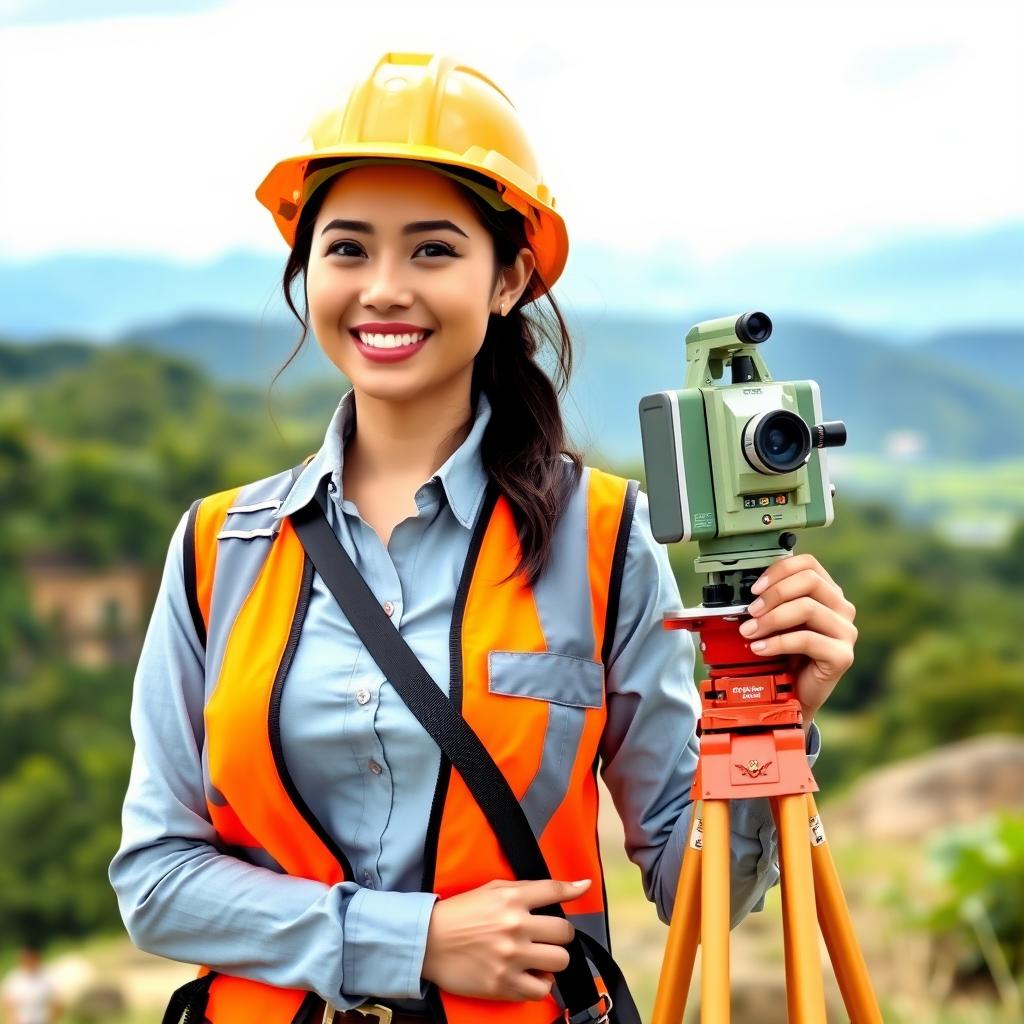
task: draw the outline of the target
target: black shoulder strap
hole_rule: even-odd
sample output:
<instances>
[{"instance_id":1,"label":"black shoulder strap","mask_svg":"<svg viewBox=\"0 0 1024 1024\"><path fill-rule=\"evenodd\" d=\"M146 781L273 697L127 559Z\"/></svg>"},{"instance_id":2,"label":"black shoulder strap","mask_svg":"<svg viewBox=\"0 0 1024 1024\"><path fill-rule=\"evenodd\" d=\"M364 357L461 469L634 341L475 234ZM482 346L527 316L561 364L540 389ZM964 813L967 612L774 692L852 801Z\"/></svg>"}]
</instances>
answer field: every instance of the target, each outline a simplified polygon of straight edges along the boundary
<instances>
[{"instance_id":1,"label":"black shoulder strap","mask_svg":"<svg viewBox=\"0 0 1024 1024\"><path fill-rule=\"evenodd\" d=\"M194 500L189 510L183 540L184 582L188 606L197 635L204 650L207 642L207 631L198 600L198 586L195 541L196 522L202 498Z\"/></svg>"},{"instance_id":2,"label":"black shoulder strap","mask_svg":"<svg viewBox=\"0 0 1024 1024\"><path fill-rule=\"evenodd\" d=\"M383 610L325 518L326 499L322 482L315 499L290 517L297 534L316 569L382 671L409 708L458 771L487 818L515 874L520 879L550 879L551 874L525 814L509 784L483 744L451 700L440 689ZM559 991L569 1011L568 1024L585 1024L606 1019L607 1008L599 995L585 955L589 954L609 989L616 1024L640 1024L639 1014L621 972L608 952L579 928L569 946L570 964L556 976ZM553 904L536 911L547 915L566 917L560 904ZM484 514L494 503L485 501Z\"/></svg>"}]
</instances>

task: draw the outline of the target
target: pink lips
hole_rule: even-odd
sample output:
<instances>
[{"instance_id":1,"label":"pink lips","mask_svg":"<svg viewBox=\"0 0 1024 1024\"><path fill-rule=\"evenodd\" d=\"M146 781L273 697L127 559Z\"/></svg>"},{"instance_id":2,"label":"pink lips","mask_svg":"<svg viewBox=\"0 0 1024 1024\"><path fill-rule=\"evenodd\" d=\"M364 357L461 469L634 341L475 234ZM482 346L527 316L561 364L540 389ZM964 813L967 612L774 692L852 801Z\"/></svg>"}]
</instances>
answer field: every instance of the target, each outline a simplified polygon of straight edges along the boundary
<instances>
[{"instance_id":1,"label":"pink lips","mask_svg":"<svg viewBox=\"0 0 1024 1024\"><path fill-rule=\"evenodd\" d=\"M350 331L357 348L363 356L372 361L383 363L393 363L409 358L417 352L421 350L433 332L429 330L421 341L411 344L388 349L376 348L364 344L359 338L357 333L354 330Z\"/></svg>"}]
</instances>

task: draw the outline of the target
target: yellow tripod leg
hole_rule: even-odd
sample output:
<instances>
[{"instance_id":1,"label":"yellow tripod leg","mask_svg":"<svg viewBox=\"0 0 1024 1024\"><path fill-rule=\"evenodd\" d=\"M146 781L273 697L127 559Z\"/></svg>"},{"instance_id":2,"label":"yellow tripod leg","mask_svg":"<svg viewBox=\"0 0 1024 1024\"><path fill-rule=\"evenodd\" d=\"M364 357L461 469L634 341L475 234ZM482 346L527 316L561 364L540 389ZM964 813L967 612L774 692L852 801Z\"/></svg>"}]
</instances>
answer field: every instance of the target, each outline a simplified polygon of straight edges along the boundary
<instances>
[{"instance_id":1,"label":"yellow tripod leg","mask_svg":"<svg viewBox=\"0 0 1024 1024\"><path fill-rule=\"evenodd\" d=\"M685 1008L694 966L700 929L701 913L701 820L696 800L691 814L687 843L681 865L672 915L665 947L651 1024L681 1024Z\"/></svg>"},{"instance_id":2,"label":"yellow tripod leg","mask_svg":"<svg viewBox=\"0 0 1024 1024\"><path fill-rule=\"evenodd\" d=\"M781 869L785 884L783 892L783 909L786 925L787 953L787 998L790 1004L792 1024L826 1024L824 990L818 944L810 847L807 832L807 803L804 793L779 796L779 838Z\"/></svg>"},{"instance_id":3,"label":"yellow tripod leg","mask_svg":"<svg viewBox=\"0 0 1024 1024\"><path fill-rule=\"evenodd\" d=\"M795 994L794 987L790 980L793 976L792 955L792 941L790 932L788 915L783 912L782 919L785 965L786 990L787 1004L787 1020L796 1021ZM779 801L779 797L771 797L769 800L776 828L777 835L781 837L781 831ZM782 905L786 907L787 879L783 866L780 862L780 886Z\"/></svg>"},{"instance_id":4,"label":"yellow tripod leg","mask_svg":"<svg viewBox=\"0 0 1024 1024\"><path fill-rule=\"evenodd\" d=\"M848 908L828 846L815 802L811 793L805 796L807 814L811 831L811 858L818 920L851 1024L884 1024L869 978L865 961L853 930Z\"/></svg>"},{"instance_id":5,"label":"yellow tripod leg","mask_svg":"<svg viewBox=\"0 0 1024 1024\"><path fill-rule=\"evenodd\" d=\"M701 885L701 936L702 958L701 983L701 1024L728 1024L730 1017L729 966L730 855L729 806L728 800L704 800L703 805L703 843Z\"/></svg>"}]
</instances>

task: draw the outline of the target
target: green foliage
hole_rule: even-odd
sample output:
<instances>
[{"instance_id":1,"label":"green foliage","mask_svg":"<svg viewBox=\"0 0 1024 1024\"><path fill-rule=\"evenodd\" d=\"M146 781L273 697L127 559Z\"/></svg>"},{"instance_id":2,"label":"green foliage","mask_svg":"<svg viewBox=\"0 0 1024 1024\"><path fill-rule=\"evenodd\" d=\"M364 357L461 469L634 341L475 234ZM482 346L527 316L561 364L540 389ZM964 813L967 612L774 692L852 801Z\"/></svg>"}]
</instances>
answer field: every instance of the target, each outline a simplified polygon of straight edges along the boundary
<instances>
[{"instance_id":1,"label":"green foliage","mask_svg":"<svg viewBox=\"0 0 1024 1024\"><path fill-rule=\"evenodd\" d=\"M77 341L63 340L27 344L0 343L0 378L20 383L50 378L57 372L72 367L82 367L91 362L95 353L94 346Z\"/></svg>"},{"instance_id":2,"label":"green foliage","mask_svg":"<svg viewBox=\"0 0 1024 1024\"><path fill-rule=\"evenodd\" d=\"M1021 698L1024 658L1013 646L1019 646L1019 638L993 631L982 636L977 624L968 622L960 633L925 631L895 654L887 684L888 693L879 710L878 747L883 741L890 756L908 756L941 744L980 734L994 732L1024 733L1024 702Z\"/></svg>"},{"instance_id":3,"label":"green foliage","mask_svg":"<svg viewBox=\"0 0 1024 1024\"><path fill-rule=\"evenodd\" d=\"M936 930L958 929L975 916L979 909L984 912L1002 946L1006 961L1015 974L1024 969L1024 826L1024 815L1005 812L976 826L944 834L934 847L932 855L941 880L947 888L946 896L935 904L929 917L929 926Z\"/></svg>"},{"instance_id":4,"label":"green foliage","mask_svg":"<svg viewBox=\"0 0 1024 1024\"><path fill-rule=\"evenodd\" d=\"M1024 814L1007 811L969 826L946 830L931 844L928 852L935 889L932 897L912 913L913 922L956 950L958 975L967 976L988 970L1007 1004L1020 999L1013 990L1014 978L1024 977Z\"/></svg>"},{"instance_id":5,"label":"green foliage","mask_svg":"<svg viewBox=\"0 0 1024 1024\"><path fill-rule=\"evenodd\" d=\"M989 566L991 575L1008 586L1019 587L1021 582L1024 578L1024 520L1020 520L1011 534L1005 550L998 550L990 557Z\"/></svg>"},{"instance_id":6,"label":"green foliage","mask_svg":"<svg viewBox=\"0 0 1024 1024\"><path fill-rule=\"evenodd\" d=\"M35 421L51 435L61 438L99 439L125 447L141 447L151 443L163 420L201 416L205 407L216 401L213 388L192 365L144 351L120 346L98 350L91 362L84 367L64 371L39 387L34 410Z\"/></svg>"},{"instance_id":7,"label":"green foliage","mask_svg":"<svg viewBox=\"0 0 1024 1024\"><path fill-rule=\"evenodd\" d=\"M39 941L58 935L74 936L116 927L119 919L113 894L106 882L106 869L119 841L119 813L130 765L131 740L126 721L131 682L126 670L88 671L41 661L29 676L0 691L0 836L4 836L0 868L0 946L27 939Z\"/></svg>"}]
</instances>

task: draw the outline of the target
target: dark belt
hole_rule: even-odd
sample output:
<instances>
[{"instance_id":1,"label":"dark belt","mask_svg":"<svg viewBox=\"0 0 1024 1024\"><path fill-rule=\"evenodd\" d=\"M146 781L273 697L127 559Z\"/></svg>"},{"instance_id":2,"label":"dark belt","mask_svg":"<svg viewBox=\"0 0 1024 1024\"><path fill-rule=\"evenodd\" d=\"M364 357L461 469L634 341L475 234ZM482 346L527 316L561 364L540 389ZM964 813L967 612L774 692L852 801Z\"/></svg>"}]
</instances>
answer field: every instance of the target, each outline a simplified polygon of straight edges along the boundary
<instances>
[{"instance_id":1,"label":"dark belt","mask_svg":"<svg viewBox=\"0 0 1024 1024\"><path fill-rule=\"evenodd\" d=\"M395 1008L376 1002L368 1001L358 1007L348 1010L334 1010L333 1018L330 1013L330 1007L325 1008L322 1024L424 1024L431 1019L429 1015Z\"/></svg>"}]
</instances>

